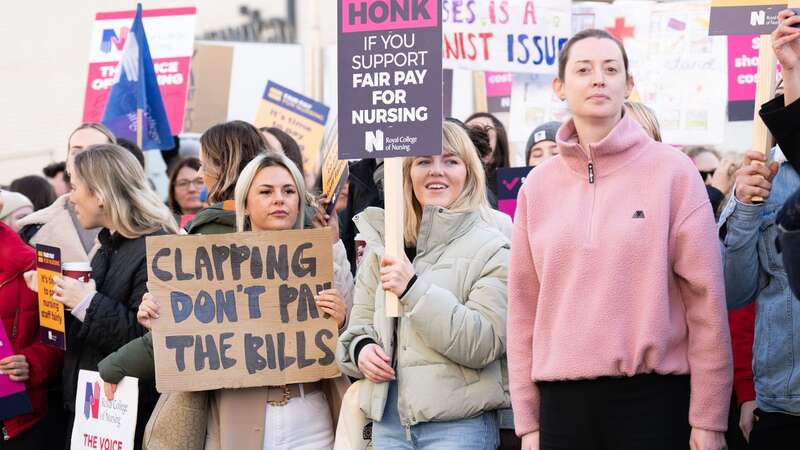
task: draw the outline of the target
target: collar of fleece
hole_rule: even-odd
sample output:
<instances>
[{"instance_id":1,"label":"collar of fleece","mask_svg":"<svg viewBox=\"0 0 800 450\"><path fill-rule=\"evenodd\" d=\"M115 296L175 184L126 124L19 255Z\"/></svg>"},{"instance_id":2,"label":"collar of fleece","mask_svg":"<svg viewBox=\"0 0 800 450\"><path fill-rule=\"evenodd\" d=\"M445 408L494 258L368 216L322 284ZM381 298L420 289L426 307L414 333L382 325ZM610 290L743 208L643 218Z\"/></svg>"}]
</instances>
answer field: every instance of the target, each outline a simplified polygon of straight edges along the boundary
<instances>
[{"instance_id":1,"label":"collar of fleece","mask_svg":"<svg viewBox=\"0 0 800 450\"><path fill-rule=\"evenodd\" d=\"M599 142L585 146L579 143L573 119L565 123L559 130L556 138L562 161L574 171L588 179L588 164L592 162L595 179L607 176L626 165L641 154L644 149L650 145L657 144L630 115L623 115L622 119L618 122L608 135Z\"/></svg>"}]
</instances>

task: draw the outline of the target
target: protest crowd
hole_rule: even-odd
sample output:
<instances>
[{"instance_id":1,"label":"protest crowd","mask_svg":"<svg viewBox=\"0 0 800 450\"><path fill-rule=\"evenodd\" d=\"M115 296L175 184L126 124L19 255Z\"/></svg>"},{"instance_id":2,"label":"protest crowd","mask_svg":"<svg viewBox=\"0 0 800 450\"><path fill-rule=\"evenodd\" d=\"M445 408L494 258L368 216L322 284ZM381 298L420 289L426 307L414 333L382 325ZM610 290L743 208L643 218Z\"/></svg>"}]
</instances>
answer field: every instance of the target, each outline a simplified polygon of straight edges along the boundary
<instances>
[{"instance_id":1,"label":"protest crowd","mask_svg":"<svg viewBox=\"0 0 800 450\"><path fill-rule=\"evenodd\" d=\"M665 144L655 110L629 98L635 86L625 45L608 31L590 28L576 33L560 48L552 91L570 110L567 121L546 121L532 128L522 153L530 171L519 189L513 217L499 210L501 174L512 162L508 133L502 121L487 111L435 121L442 145L434 154L399 158L399 178L392 178L389 157L342 161L338 179L329 184L324 163L310 171L297 139L277 127L260 127L238 119L216 124L201 133L197 155L169 159L167 196L159 195L147 175L142 144L117 136L108 123L80 123L65 139L64 159L0 189L0 345L0 449L124 448L214 450L436 449L599 449L784 450L800 448L800 127L800 16L788 9L780 12L771 50L781 65L781 81L758 113L775 140L768 153L722 154L711 146ZM130 442L90 435L83 424L114 416L129 424ZM343 135L332 132L323 147L343 152ZM61 308L60 331L39 310ZM60 266L46 287L45 269L56 260ZM265 306L274 287L277 306ZM387 232L393 224L402 237Z\"/></svg>"}]
</instances>

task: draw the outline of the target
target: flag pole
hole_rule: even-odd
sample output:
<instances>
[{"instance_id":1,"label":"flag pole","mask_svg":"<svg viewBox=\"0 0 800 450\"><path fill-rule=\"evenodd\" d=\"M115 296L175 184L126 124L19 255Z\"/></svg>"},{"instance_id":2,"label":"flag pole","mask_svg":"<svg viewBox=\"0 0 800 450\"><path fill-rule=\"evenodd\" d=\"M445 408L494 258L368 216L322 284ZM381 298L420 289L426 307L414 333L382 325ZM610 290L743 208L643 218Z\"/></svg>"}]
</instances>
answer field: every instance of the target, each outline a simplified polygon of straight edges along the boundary
<instances>
[{"instance_id":1,"label":"flag pole","mask_svg":"<svg viewBox=\"0 0 800 450\"><path fill-rule=\"evenodd\" d=\"M143 109L137 107L136 128L137 132L136 137L136 143L139 148L142 149L143 141L143 135L142 131L143 123Z\"/></svg>"}]
</instances>

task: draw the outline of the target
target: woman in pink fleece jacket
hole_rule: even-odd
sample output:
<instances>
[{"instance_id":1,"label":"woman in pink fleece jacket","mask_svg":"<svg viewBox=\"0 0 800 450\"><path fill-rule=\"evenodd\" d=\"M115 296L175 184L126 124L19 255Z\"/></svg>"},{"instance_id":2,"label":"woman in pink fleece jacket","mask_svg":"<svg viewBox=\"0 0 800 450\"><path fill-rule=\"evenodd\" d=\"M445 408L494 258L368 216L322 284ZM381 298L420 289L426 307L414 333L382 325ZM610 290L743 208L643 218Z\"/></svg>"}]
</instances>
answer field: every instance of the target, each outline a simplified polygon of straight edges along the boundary
<instances>
[{"instance_id":1,"label":"woman in pink fleece jacket","mask_svg":"<svg viewBox=\"0 0 800 450\"><path fill-rule=\"evenodd\" d=\"M624 47L605 31L587 30L575 35L561 50L558 77L553 83L555 92L568 103L573 118L562 126L556 138L561 154L534 169L519 193L509 274L508 355L510 386L517 434L523 438L523 449L650 449L723 450L732 382L732 362L726 316L721 257L712 210L701 179L691 161L677 150L652 140L632 118L623 114L623 103L634 87Z\"/></svg>"}]
</instances>

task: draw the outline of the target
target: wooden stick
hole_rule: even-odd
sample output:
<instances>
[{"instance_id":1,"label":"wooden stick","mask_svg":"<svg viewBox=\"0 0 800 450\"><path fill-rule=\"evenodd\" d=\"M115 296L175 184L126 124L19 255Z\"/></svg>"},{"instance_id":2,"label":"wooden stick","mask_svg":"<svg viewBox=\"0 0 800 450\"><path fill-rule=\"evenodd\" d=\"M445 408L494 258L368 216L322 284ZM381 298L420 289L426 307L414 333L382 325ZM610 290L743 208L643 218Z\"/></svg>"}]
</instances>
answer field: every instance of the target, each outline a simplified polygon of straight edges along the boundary
<instances>
[{"instance_id":1,"label":"wooden stick","mask_svg":"<svg viewBox=\"0 0 800 450\"><path fill-rule=\"evenodd\" d=\"M136 128L137 132L136 141L138 147L143 150L143 129L142 131L143 125L143 109L137 109Z\"/></svg>"},{"instance_id":2,"label":"wooden stick","mask_svg":"<svg viewBox=\"0 0 800 450\"><path fill-rule=\"evenodd\" d=\"M759 111L762 105L768 101L773 97L776 84L776 58L772 48L772 41L770 35L761 35L759 46L759 59L757 71L756 97L754 109L752 149L761 153L767 155L772 146L772 137L768 129L759 115ZM761 203L764 199L760 197L753 197L753 203ZM761 164L757 160L752 163Z\"/></svg>"},{"instance_id":3,"label":"wooden stick","mask_svg":"<svg viewBox=\"0 0 800 450\"><path fill-rule=\"evenodd\" d=\"M405 251L403 235L404 223L403 184L402 173L403 157L384 158L384 193L385 215L385 254L394 257L400 257ZM385 308L387 317L400 317L400 305L397 296L386 290L385 295Z\"/></svg>"},{"instance_id":4,"label":"wooden stick","mask_svg":"<svg viewBox=\"0 0 800 450\"><path fill-rule=\"evenodd\" d=\"M773 98L776 82L776 58L772 48L771 35L760 35L759 57L754 115L753 150L766 154L772 146L772 138L770 133L763 121L760 117L759 112L762 104Z\"/></svg>"},{"instance_id":5,"label":"wooden stick","mask_svg":"<svg viewBox=\"0 0 800 450\"><path fill-rule=\"evenodd\" d=\"M485 73L482 71L473 71L473 94L474 112L488 112L488 101L486 91L486 86Z\"/></svg>"}]
</instances>

